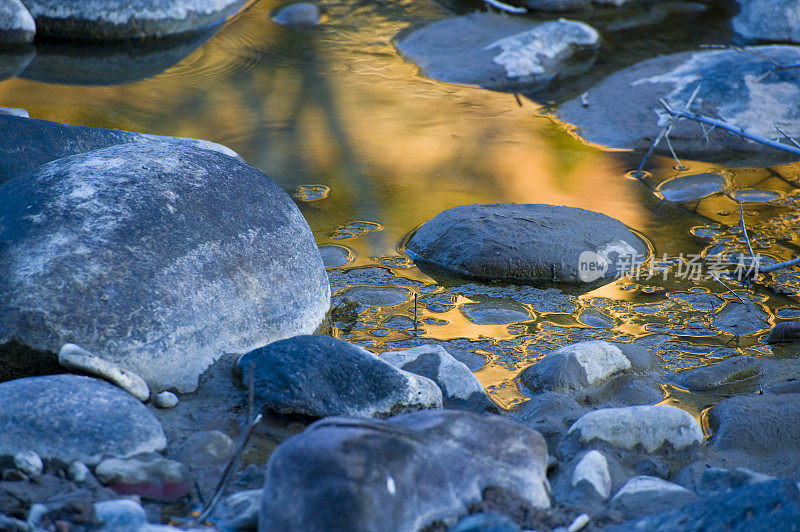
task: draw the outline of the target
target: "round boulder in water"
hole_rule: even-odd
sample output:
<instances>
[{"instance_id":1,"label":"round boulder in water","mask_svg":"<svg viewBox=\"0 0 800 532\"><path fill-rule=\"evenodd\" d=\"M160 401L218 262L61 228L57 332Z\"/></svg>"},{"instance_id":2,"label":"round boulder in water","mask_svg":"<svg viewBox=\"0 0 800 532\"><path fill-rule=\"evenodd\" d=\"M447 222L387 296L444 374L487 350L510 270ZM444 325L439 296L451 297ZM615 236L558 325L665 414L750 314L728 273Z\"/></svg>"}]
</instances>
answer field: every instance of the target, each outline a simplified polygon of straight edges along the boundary
<instances>
[{"instance_id":1,"label":"round boulder in water","mask_svg":"<svg viewBox=\"0 0 800 532\"><path fill-rule=\"evenodd\" d=\"M95 465L102 456L128 457L141 453L162 451L166 446L166 439L160 423L150 411L135 397L108 383L88 377L63 374L59 375L26 378L0 384L0 435L0 455L13 455L22 450L32 450L45 459L56 459L66 463L76 460Z\"/></svg>"},{"instance_id":2,"label":"round boulder in water","mask_svg":"<svg viewBox=\"0 0 800 532\"><path fill-rule=\"evenodd\" d=\"M541 204L521 204L499 203L463 205L443 211L420 227L406 243L406 253L424 270L456 277L483 280L498 280L514 282L592 282L612 279L635 260L639 261L649 253L647 244L621 222L606 215L582 209Z\"/></svg>"},{"instance_id":3,"label":"round boulder in water","mask_svg":"<svg viewBox=\"0 0 800 532\"><path fill-rule=\"evenodd\" d=\"M134 142L58 159L0 185L0 355L0 361L11 357L18 367L37 352L56 353L64 343L76 343L100 357L138 374L156 391L171 387L183 393L196 389L198 376L224 352L244 352L267 343L317 329L329 307L330 290L325 270L310 229L290 197L262 172L232 157L209 150L160 142Z\"/></svg>"},{"instance_id":4,"label":"round boulder in water","mask_svg":"<svg viewBox=\"0 0 800 532\"><path fill-rule=\"evenodd\" d=\"M51 37L74 38L93 40L147 38L167 36L201 30L221 23L245 4L245 0L136 0L125 2L114 0L25 0L25 4L35 20L38 33Z\"/></svg>"},{"instance_id":5,"label":"round boulder in water","mask_svg":"<svg viewBox=\"0 0 800 532\"><path fill-rule=\"evenodd\" d=\"M677 177L667 180L658 185L656 190L663 199L674 202L693 201L707 197L720 192L726 187L726 181L724 177L718 174L710 173L704 173Z\"/></svg>"}]
</instances>

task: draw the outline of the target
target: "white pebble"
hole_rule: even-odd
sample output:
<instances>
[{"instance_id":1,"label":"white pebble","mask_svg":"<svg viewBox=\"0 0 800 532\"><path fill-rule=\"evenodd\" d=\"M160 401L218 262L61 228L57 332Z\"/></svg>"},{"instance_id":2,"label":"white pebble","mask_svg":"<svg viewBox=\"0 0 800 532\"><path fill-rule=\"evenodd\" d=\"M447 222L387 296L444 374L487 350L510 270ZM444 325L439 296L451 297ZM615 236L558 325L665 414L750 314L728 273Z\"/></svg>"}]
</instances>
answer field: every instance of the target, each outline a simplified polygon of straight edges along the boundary
<instances>
[{"instance_id":1,"label":"white pebble","mask_svg":"<svg viewBox=\"0 0 800 532\"><path fill-rule=\"evenodd\" d=\"M58 359L60 364L66 368L80 371L103 378L107 380L130 393L142 401L147 401L151 393L146 382L139 376L130 370L102 358L76 345L67 343L61 348Z\"/></svg>"},{"instance_id":2,"label":"white pebble","mask_svg":"<svg viewBox=\"0 0 800 532\"><path fill-rule=\"evenodd\" d=\"M178 405L179 399L176 394L168 391L162 391L154 396L154 403L158 408L162 408L166 409L173 408Z\"/></svg>"},{"instance_id":3,"label":"white pebble","mask_svg":"<svg viewBox=\"0 0 800 532\"><path fill-rule=\"evenodd\" d=\"M31 476L37 476L41 474L43 469L43 463L39 455L32 451L28 450L29 451L22 451L16 454L13 459L14 467Z\"/></svg>"},{"instance_id":4,"label":"white pebble","mask_svg":"<svg viewBox=\"0 0 800 532\"><path fill-rule=\"evenodd\" d=\"M90 470L87 465L80 461L77 460L70 463L67 469L67 477L72 481L80 483L84 482L88 479L90 474Z\"/></svg>"},{"instance_id":5,"label":"white pebble","mask_svg":"<svg viewBox=\"0 0 800 532\"><path fill-rule=\"evenodd\" d=\"M590 516L584 513L585 514L581 514L575 518L571 525L567 528L567 532L577 532L583 529L589 524L590 520Z\"/></svg>"}]
</instances>

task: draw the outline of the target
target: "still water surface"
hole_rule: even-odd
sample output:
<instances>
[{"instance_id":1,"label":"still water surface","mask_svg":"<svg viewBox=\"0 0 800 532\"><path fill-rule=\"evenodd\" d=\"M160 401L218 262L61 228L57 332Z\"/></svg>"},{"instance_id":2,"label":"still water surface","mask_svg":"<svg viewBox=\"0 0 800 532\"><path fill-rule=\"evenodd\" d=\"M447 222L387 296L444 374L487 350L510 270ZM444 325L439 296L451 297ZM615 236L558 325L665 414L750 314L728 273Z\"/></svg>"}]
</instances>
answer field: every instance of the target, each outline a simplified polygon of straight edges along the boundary
<instances>
[{"instance_id":1,"label":"still water surface","mask_svg":"<svg viewBox=\"0 0 800 532\"><path fill-rule=\"evenodd\" d=\"M586 145L548 115L548 105L580 93L606 74L656 54L693 49L702 43L732 43L724 12L688 9L685 1L659 15L658 26L621 21L600 11L587 20L602 29L604 44L595 68L579 80L522 96L442 83L422 77L415 66L398 55L392 43L399 32L448 15L446 8L432 2L322 1L326 21L310 30L291 30L272 23L268 15L279 4L263 0L228 22L214 35L160 49L71 49L67 46L42 46L22 76L0 83L0 105L27 109L32 117L75 124L207 139L228 145L294 195L317 240L333 256L340 252L344 266L330 269L335 304L347 294L362 303L356 320L335 320L333 334L378 350L411 346L427 339L444 340L449 348L485 354L487 362L474 368L496 402L507 409L527 398L513 378L550 349L586 338L620 339L657 347L666 367L674 369L705 364L736 353L772 355L760 339L775 322L800 315L796 275L787 272L775 286L732 287L752 308L743 312L740 301L715 281L680 280L680 256L742 250L737 197L745 202L745 217L757 251L781 260L795 256L800 243L800 164L757 168L732 168L686 160L681 171L672 159L652 159L644 182L629 177L642 156ZM418 270L401 254L401 241L414 228L448 207L475 202L515 202L566 205L602 212L622 221L651 241L655 256L676 262L666 280L624 278L592 292L580 294L465 283L443 286ZM669 178L712 171L726 177L726 190L698 201L669 204L655 188ZM665 385L665 400L696 414L721 398L699 396ZM652 10L628 11L631 22L653 16ZM418 328L414 333L414 294L418 299ZM479 5L448 6L463 14ZM699 24L707 29L701 36L690 30Z\"/></svg>"}]
</instances>

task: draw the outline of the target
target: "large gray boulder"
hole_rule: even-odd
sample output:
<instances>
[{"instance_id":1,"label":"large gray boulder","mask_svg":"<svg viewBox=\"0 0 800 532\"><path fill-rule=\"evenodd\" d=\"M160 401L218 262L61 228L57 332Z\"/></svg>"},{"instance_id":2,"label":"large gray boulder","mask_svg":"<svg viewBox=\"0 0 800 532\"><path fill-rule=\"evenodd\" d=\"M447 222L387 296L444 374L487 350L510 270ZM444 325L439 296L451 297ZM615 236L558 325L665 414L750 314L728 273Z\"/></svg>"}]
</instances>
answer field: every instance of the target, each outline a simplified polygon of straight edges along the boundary
<instances>
[{"instance_id":1,"label":"large gray boulder","mask_svg":"<svg viewBox=\"0 0 800 532\"><path fill-rule=\"evenodd\" d=\"M222 145L204 140L152 135L120 130L85 127L14 116L0 114L0 129L3 133L0 137L0 184L19 174L31 171L46 163L65 157L125 143L143 141L159 141L212 150L234 157L239 157L234 151Z\"/></svg>"},{"instance_id":2,"label":"large gray boulder","mask_svg":"<svg viewBox=\"0 0 800 532\"><path fill-rule=\"evenodd\" d=\"M0 43L8 44L29 43L33 41L36 31L36 27L33 19L31 15L22 3L18 0L0 0Z\"/></svg>"},{"instance_id":3,"label":"large gray boulder","mask_svg":"<svg viewBox=\"0 0 800 532\"><path fill-rule=\"evenodd\" d=\"M577 208L535 204L496 203L464 205L445 210L421 226L407 242L405 252L423 269L462 278L519 282L550 282L557 281L574 283L610 280L633 261L640 261L649 253L647 244L622 223L603 214Z\"/></svg>"},{"instance_id":4,"label":"large gray boulder","mask_svg":"<svg viewBox=\"0 0 800 532\"><path fill-rule=\"evenodd\" d=\"M397 368L363 348L329 336L315 335L302 335L272 343L244 354L237 363L237 371L245 385L249 382L251 367L253 371L254 392L258 407L288 414L299 414L316 417L337 416L362 417L383 417L421 409L442 407L442 392L433 380Z\"/></svg>"},{"instance_id":5,"label":"large gray boulder","mask_svg":"<svg viewBox=\"0 0 800 532\"><path fill-rule=\"evenodd\" d=\"M581 136L590 142L621 149L647 149L670 118L657 101L662 97L674 108L683 109L696 89L700 88L689 110L724 121L733 126L776 141L782 141L783 137L776 129L776 125L793 138L800 134L800 68L779 69L776 65L788 65L800 62L800 46L758 46L744 49L708 50L682 53L649 59L611 75L589 90L586 96L568 101L558 108L556 114L562 120L576 125ZM708 142L700 125L688 119L675 124L668 138L679 157L712 158L717 161L757 156L792 157L788 154L717 129L709 134ZM668 153L668 145L663 141L657 149L662 153Z\"/></svg>"},{"instance_id":6,"label":"large gray boulder","mask_svg":"<svg viewBox=\"0 0 800 532\"><path fill-rule=\"evenodd\" d=\"M800 416L800 394L769 394L737 396L726 399L718 404L709 411L708 420L713 433L713 444L715 449L723 451L735 450L761 454L785 451L797 452L800 448L800 425L796 421Z\"/></svg>"},{"instance_id":7,"label":"large gray boulder","mask_svg":"<svg viewBox=\"0 0 800 532\"><path fill-rule=\"evenodd\" d=\"M106 382L83 376L63 375L24 378L0 384L0 455L12 456L22 450L32 450L45 459L54 459L66 463L76 460L95 465L103 456L129 457L140 453L163 451L166 447L166 439L160 423L150 411L135 397Z\"/></svg>"},{"instance_id":8,"label":"large gray boulder","mask_svg":"<svg viewBox=\"0 0 800 532\"><path fill-rule=\"evenodd\" d=\"M39 33L51 37L99 40L145 38L160 37L202 30L221 23L245 4L246 0L133 0L122 3L115 0L22 0L34 18Z\"/></svg>"},{"instance_id":9,"label":"large gray boulder","mask_svg":"<svg viewBox=\"0 0 800 532\"><path fill-rule=\"evenodd\" d=\"M489 88L506 89L528 84L546 82L557 76L567 75L576 70L583 70L593 62L594 53L579 53L592 50L599 45L599 33L584 23L562 19L554 21L541 22L487 13L474 13L469 15L436 21L405 36L397 45L402 54L421 68L427 76L447 82L478 85Z\"/></svg>"},{"instance_id":10,"label":"large gray boulder","mask_svg":"<svg viewBox=\"0 0 800 532\"><path fill-rule=\"evenodd\" d=\"M755 41L800 42L800 1L796 0L737 0L740 7L739 13L731 20L733 30L742 37Z\"/></svg>"},{"instance_id":11,"label":"large gray boulder","mask_svg":"<svg viewBox=\"0 0 800 532\"><path fill-rule=\"evenodd\" d=\"M480 501L484 488L495 487L510 490L535 507L549 507L546 476L547 452L544 440L538 433L499 416L446 410L416 412L395 417L385 421L330 418L318 422L277 447L268 461L259 526L259 531L288 530L378 530L417 531L434 521L465 514L470 504Z\"/></svg>"},{"instance_id":12,"label":"large gray boulder","mask_svg":"<svg viewBox=\"0 0 800 532\"><path fill-rule=\"evenodd\" d=\"M225 352L242 352L287 337L315 331L329 307L329 283L311 231L290 197L263 173L232 157L209 150L158 142L133 142L60 159L0 185L0 358L21 366L36 354L56 353L64 343L74 343L143 377L154 391L170 387L184 392L196 389L198 375Z\"/></svg>"}]
</instances>

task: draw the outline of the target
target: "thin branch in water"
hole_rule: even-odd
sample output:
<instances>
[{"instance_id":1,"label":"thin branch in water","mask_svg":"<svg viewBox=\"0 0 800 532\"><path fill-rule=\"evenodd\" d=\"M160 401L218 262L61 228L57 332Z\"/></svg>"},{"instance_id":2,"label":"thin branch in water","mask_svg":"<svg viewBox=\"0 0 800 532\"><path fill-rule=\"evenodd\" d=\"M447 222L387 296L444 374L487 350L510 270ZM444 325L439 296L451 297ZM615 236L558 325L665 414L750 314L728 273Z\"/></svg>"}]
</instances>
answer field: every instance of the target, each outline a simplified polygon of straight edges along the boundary
<instances>
[{"instance_id":1,"label":"thin branch in water","mask_svg":"<svg viewBox=\"0 0 800 532\"><path fill-rule=\"evenodd\" d=\"M760 266L758 270L761 273L768 273L782 269L788 268L796 265L800 264L800 257L790 260L769 265Z\"/></svg>"},{"instance_id":2,"label":"thin branch in water","mask_svg":"<svg viewBox=\"0 0 800 532\"><path fill-rule=\"evenodd\" d=\"M661 131L653 141L645 154L636 170L635 175L637 178L641 178L643 175L643 168L646 162L654 150L664 137L668 134L671 129L672 125L671 124L664 127Z\"/></svg>"},{"instance_id":3,"label":"thin branch in water","mask_svg":"<svg viewBox=\"0 0 800 532\"><path fill-rule=\"evenodd\" d=\"M523 105L518 93L514 93L514 96L519 107L522 107Z\"/></svg>"},{"instance_id":4,"label":"thin branch in water","mask_svg":"<svg viewBox=\"0 0 800 532\"><path fill-rule=\"evenodd\" d=\"M749 311L751 309L745 300L744 300L730 288L714 273L710 273L711 277L721 284L726 290L737 298Z\"/></svg>"},{"instance_id":5,"label":"thin branch in water","mask_svg":"<svg viewBox=\"0 0 800 532\"><path fill-rule=\"evenodd\" d=\"M527 13L527 9L523 7L517 7L506 4L497 0L484 0L485 3L490 5L502 11L518 14L523 14Z\"/></svg>"},{"instance_id":6,"label":"thin branch in water","mask_svg":"<svg viewBox=\"0 0 800 532\"><path fill-rule=\"evenodd\" d=\"M751 258L757 262L755 255L752 248L750 239L748 235L743 213L743 206L741 200L739 200L740 222L742 230Z\"/></svg>"},{"instance_id":7,"label":"thin branch in water","mask_svg":"<svg viewBox=\"0 0 800 532\"><path fill-rule=\"evenodd\" d=\"M678 158L671 144L668 133L665 137L668 147L673 158L677 165L677 170L686 170L686 168L681 162Z\"/></svg>"},{"instance_id":8,"label":"thin branch in water","mask_svg":"<svg viewBox=\"0 0 800 532\"><path fill-rule=\"evenodd\" d=\"M218 483L213 497L194 521L194 524L200 524L205 522L221 499L225 486L230 478L234 465L239 459L256 428L262 419L262 414L258 414L251 423L240 444L236 452L229 461Z\"/></svg>"},{"instance_id":9,"label":"thin branch in water","mask_svg":"<svg viewBox=\"0 0 800 532\"><path fill-rule=\"evenodd\" d=\"M732 126L726 122L695 113L687 110L680 110L672 108L663 98L658 101L671 117L689 119L698 122L718 127L734 134L761 144L796 155L800 155L800 148L788 145L762 137L746 131L743 128Z\"/></svg>"},{"instance_id":10,"label":"thin branch in water","mask_svg":"<svg viewBox=\"0 0 800 532\"><path fill-rule=\"evenodd\" d=\"M776 129L782 136L796 147L800 148L800 143L799 143L780 128L776 127Z\"/></svg>"}]
</instances>

